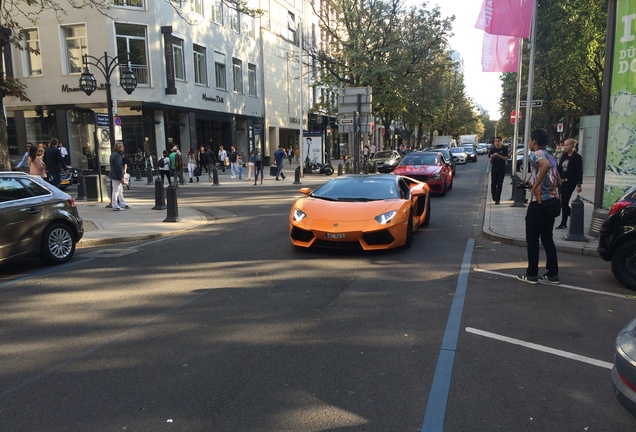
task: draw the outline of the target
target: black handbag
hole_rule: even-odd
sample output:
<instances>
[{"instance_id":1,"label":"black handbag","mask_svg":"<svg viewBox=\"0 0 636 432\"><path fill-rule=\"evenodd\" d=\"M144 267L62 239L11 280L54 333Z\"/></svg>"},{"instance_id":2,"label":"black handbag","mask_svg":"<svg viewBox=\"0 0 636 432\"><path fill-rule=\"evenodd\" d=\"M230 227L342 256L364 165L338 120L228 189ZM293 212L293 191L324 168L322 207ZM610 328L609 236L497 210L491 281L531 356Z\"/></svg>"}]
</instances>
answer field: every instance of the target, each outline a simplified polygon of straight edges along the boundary
<instances>
[{"instance_id":1,"label":"black handbag","mask_svg":"<svg viewBox=\"0 0 636 432\"><path fill-rule=\"evenodd\" d=\"M559 197L553 197L546 200L543 200L540 205L542 212L551 218L556 218L560 215L561 211L561 202Z\"/></svg>"}]
</instances>

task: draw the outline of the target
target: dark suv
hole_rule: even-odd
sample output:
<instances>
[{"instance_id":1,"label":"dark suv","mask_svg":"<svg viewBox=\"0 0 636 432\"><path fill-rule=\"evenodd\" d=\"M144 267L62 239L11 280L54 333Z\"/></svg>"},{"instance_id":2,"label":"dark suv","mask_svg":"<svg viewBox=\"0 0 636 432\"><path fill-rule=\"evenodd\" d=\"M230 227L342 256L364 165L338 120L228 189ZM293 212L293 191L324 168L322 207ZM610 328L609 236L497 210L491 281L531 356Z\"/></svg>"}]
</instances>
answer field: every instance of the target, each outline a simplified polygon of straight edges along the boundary
<instances>
[{"instance_id":1,"label":"dark suv","mask_svg":"<svg viewBox=\"0 0 636 432\"><path fill-rule=\"evenodd\" d=\"M611 262L611 268L617 280L630 290L636 290L636 186L634 186L612 206L601 228L599 237L598 252L603 259Z\"/></svg>"},{"instance_id":2,"label":"dark suv","mask_svg":"<svg viewBox=\"0 0 636 432\"><path fill-rule=\"evenodd\" d=\"M76 205L71 197L48 183L40 177L20 172L0 172L0 264L22 257L38 256L48 264L61 264L69 261L74 254L76 245L83 235L83 222L79 215Z\"/></svg>"}]
</instances>

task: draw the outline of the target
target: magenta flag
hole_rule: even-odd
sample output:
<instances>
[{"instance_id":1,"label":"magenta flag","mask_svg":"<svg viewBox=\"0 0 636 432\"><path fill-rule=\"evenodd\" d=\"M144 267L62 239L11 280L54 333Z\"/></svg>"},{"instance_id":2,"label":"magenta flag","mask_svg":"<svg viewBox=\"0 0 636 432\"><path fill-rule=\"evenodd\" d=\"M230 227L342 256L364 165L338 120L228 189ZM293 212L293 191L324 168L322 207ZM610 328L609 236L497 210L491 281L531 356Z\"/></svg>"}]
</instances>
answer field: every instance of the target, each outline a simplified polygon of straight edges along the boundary
<instances>
[{"instance_id":1,"label":"magenta flag","mask_svg":"<svg viewBox=\"0 0 636 432\"><path fill-rule=\"evenodd\" d=\"M482 51L482 72L518 72L519 37L493 35L484 32Z\"/></svg>"},{"instance_id":2,"label":"magenta flag","mask_svg":"<svg viewBox=\"0 0 636 432\"><path fill-rule=\"evenodd\" d=\"M529 38L531 25L533 6L535 0L483 0L482 8L475 27L483 30L487 33L494 35L514 36L524 38Z\"/></svg>"}]
</instances>

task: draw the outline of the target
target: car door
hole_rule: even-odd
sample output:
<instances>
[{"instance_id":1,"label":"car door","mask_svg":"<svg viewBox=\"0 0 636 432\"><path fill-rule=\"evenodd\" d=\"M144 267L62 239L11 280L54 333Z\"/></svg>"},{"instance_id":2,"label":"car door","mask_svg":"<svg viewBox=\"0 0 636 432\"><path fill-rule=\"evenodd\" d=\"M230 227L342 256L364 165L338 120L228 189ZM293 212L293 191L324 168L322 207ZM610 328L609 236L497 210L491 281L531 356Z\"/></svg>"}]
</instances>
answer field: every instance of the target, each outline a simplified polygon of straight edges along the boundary
<instances>
[{"instance_id":1,"label":"car door","mask_svg":"<svg viewBox=\"0 0 636 432\"><path fill-rule=\"evenodd\" d=\"M43 198L32 193L19 178L11 176L0 176L0 262L9 258L29 253L39 248L40 231L44 214ZM28 177L24 177L29 183Z\"/></svg>"}]
</instances>

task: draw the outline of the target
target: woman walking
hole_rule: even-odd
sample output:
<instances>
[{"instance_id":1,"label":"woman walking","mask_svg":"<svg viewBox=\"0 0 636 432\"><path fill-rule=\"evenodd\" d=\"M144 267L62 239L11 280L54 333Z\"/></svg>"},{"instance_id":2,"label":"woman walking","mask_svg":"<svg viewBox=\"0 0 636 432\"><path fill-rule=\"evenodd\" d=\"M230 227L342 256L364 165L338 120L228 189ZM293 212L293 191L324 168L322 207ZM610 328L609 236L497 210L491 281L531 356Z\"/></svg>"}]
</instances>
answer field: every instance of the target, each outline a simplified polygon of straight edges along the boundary
<instances>
[{"instance_id":1,"label":"woman walking","mask_svg":"<svg viewBox=\"0 0 636 432\"><path fill-rule=\"evenodd\" d=\"M190 148L187 155L188 161L189 183L193 183L193 177L194 171L196 167L196 156L192 148ZM197 175L197 182L199 181L199 177Z\"/></svg>"}]
</instances>

